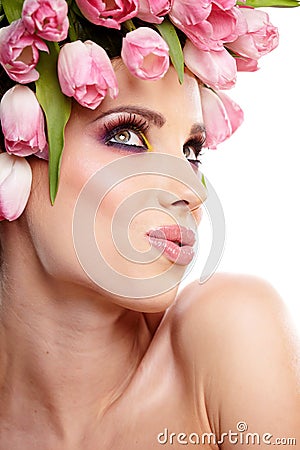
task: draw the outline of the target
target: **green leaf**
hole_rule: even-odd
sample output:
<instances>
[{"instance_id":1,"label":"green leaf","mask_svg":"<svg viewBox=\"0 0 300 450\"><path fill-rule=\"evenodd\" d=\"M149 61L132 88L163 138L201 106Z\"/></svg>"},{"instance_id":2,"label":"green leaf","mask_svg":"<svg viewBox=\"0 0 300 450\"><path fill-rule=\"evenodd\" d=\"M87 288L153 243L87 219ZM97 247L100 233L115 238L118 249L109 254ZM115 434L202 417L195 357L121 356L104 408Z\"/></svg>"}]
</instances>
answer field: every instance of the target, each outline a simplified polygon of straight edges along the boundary
<instances>
[{"instance_id":1,"label":"green leaf","mask_svg":"<svg viewBox=\"0 0 300 450\"><path fill-rule=\"evenodd\" d=\"M68 33L69 37L72 42L78 40L78 19L76 13L75 13L72 0L68 2L69 6L68 11L69 25L69 29Z\"/></svg>"},{"instance_id":2,"label":"green leaf","mask_svg":"<svg viewBox=\"0 0 300 450\"><path fill-rule=\"evenodd\" d=\"M74 19L73 15L70 11L68 16L69 18L69 28L68 33L70 41L74 42L75 41L78 39L78 35L76 29L76 28L74 25L75 20Z\"/></svg>"},{"instance_id":3,"label":"green leaf","mask_svg":"<svg viewBox=\"0 0 300 450\"><path fill-rule=\"evenodd\" d=\"M184 71L184 59L181 45L175 28L169 20L166 19L160 24L155 25L158 30L164 39L167 43L169 47L169 52L171 61L177 72L179 80L181 84L183 83Z\"/></svg>"},{"instance_id":4,"label":"green leaf","mask_svg":"<svg viewBox=\"0 0 300 450\"><path fill-rule=\"evenodd\" d=\"M62 94L57 75L57 61L59 52L59 48L58 44L47 42L51 53L41 53L37 69L40 73L40 77L36 82L36 96L44 111L46 118L48 138L49 148L49 176L50 198L53 205L58 189L61 159L64 143L64 134L65 126L70 116L71 108L71 100Z\"/></svg>"},{"instance_id":5,"label":"green leaf","mask_svg":"<svg viewBox=\"0 0 300 450\"><path fill-rule=\"evenodd\" d=\"M71 11L75 14L81 18L85 19L84 18L84 17L77 5L75 1L71 0L68 0L69 10L70 11Z\"/></svg>"},{"instance_id":6,"label":"green leaf","mask_svg":"<svg viewBox=\"0 0 300 450\"><path fill-rule=\"evenodd\" d=\"M207 188L207 187L204 175L202 173L201 181L205 188Z\"/></svg>"},{"instance_id":7,"label":"green leaf","mask_svg":"<svg viewBox=\"0 0 300 450\"><path fill-rule=\"evenodd\" d=\"M23 0L2 0L2 3L5 14L9 22L10 23L16 20L21 18L23 5Z\"/></svg>"},{"instance_id":8,"label":"green leaf","mask_svg":"<svg viewBox=\"0 0 300 450\"><path fill-rule=\"evenodd\" d=\"M262 7L295 7L300 6L300 4L298 0L246 0L246 2L238 2L236 3L243 6L244 5L251 6L255 8Z\"/></svg>"}]
</instances>

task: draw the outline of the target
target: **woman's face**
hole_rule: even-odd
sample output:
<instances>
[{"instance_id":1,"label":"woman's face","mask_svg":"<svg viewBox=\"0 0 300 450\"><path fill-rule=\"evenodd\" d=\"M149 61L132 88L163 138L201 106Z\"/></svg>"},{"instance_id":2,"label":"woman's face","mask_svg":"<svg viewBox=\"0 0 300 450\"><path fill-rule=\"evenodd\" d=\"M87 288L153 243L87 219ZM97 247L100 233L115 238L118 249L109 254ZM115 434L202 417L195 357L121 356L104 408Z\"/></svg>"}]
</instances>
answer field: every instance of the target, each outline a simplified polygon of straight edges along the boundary
<instances>
[{"instance_id":1,"label":"woman's face","mask_svg":"<svg viewBox=\"0 0 300 450\"><path fill-rule=\"evenodd\" d=\"M200 207L205 194L200 175L196 178L198 163L193 162L201 150L204 138L199 90L195 78L186 72L183 85L179 84L176 72L172 67L164 78L158 81L143 81L132 77L119 60L116 69L119 86L119 95L113 101L108 95L100 106L94 111L74 105L65 133L65 147L63 153L59 191L54 206L50 204L48 190L48 164L35 158L31 160L34 178L32 192L25 213L30 234L40 260L46 272L55 278L86 287L98 295L104 293L110 297L112 301L136 310L164 310L174 298L179 282L187 268L189 258L183 258L180 264L173 263L171 255L151 246L149 232L158 227L178 224L191 229L200 221ZM147 279L144 291L147 297L147 287L155 284L159 287L163 278L168 280L168 292L144 298L139 294L141 284ZM180 180L187 175L197 180L200 196ZM100 261L89 248L89 233L102 255ZM149 174L149 156L154 155L154 168ZM91 219L94 228L91 232L86 223ZM97 184L92 186L88 181L95 178L97 173ZM82 248L87 250L87 258L81 256ZM105 291L101 280L102 273L104 277ZM84 186L86 195L81 195ZM137 281L138 285L136 292L134 286ZM176 178L172 176L175 168ZM120 241L122 249L117 248Z\"/></svg>"}]
</instances>

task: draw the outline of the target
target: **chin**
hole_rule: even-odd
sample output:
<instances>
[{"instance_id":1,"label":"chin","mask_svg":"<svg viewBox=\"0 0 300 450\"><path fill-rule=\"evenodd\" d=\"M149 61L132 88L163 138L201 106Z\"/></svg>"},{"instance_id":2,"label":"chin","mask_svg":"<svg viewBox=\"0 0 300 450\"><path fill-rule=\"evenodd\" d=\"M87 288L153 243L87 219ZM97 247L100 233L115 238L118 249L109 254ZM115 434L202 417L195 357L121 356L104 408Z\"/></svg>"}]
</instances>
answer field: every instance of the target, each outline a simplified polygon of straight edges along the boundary
<instances>
[{"instance_id":1,"label":"chin","mask_svg":"<svg viewBox=\"0 0 300 450\"><path fill-rule=\"evenodd\" d=\"M113 297L112 301L120 306L135 312L148 313L156 313L165 312L175 301L179 285L176 286L168 291L151 297L143 298L130 298L115 296Z\"/></svg>"}]
</instances>

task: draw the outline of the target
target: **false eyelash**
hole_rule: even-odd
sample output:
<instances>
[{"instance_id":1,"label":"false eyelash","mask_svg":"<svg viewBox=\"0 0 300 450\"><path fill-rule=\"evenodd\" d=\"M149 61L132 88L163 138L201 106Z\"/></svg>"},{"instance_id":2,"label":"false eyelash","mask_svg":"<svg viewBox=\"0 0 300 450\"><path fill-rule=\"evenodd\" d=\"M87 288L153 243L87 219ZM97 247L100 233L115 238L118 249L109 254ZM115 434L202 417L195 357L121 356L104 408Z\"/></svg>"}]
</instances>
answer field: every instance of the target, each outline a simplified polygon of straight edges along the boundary
<instances>
[{"instance_id":1,"label":"false eyelash","mask_svg":"<svg viewBox=\"0 0 300 450\"><path fill-rule=\"evenodd\" d=\"M204 143L205 145L206 137L204 133L202 136L201 134L201 138L197 138L195 137L190 139L185 145L192 146L194 149L196 158L203 155L203 153L201 153L203 149Z\"/></svg>"},{"instance_id":2,"label":"false eyelash","mask_svg":"<svg viewBox=\"0 0 300 450\"><path fill-rule=\"evenodd\" d=\"M195 160L191 159L187 159L187 161L188 161L192 164L196 166L198 168L201 163L202 165L202 162L200 160L196 159Z\"/></svg>"},{"instance_id":3,"label":"false eyelash","mask_svg":"<svg viewBox=\"0 0 300 450\"><path fill-rule=\"evenodd\" d=\"M198 158L203 155L202 150L203 152L203 146L205 142L206 138L205 135L202 135L200 139L198 138L193 138L188 141L185 145L192 146L194 149L195 157L196 159L187 158L188 161L193 164L197 167L199 167L199 165L203 162L199 159Z\"/></svg>"},{"instance_id":4,"label":"false eyelash","mask_svg":"<svg viewBox=\"0 0 300 450\"><path fill-rule=\"evenodd\" d=\"M126 128L128 128L136 132L145 133L149 127L148 121L141 117L137 117L136 114L130 113L128 114L120 115L115 119L113 119L106 123L104 126L106 132L105 135L105 142L109 141L114 135Z\"/></svg>"}]
</instances>

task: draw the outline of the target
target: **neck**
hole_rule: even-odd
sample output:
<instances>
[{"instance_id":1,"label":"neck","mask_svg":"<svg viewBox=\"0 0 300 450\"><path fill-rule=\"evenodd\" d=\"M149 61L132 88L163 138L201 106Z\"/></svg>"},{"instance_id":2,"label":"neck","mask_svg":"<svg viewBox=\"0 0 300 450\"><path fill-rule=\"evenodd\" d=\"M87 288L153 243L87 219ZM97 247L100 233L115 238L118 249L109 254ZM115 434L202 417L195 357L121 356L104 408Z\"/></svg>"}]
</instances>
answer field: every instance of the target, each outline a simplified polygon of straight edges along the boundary
<instances>
[{"instance_id":1,"label":"neck","mask_svg":"<svg viewBox=\"0 0 300 450\"><path fill-rule=\"evenodd\" d=\"M124 393L150 343L151 333L143 314L113 306L102 298L96 301L80 288L74 289L69 286L56 286L34 263L17 265L22 258L12 258L14 265L7 257L3 276L0 339L0 416L11 422L23 425L29 416L24 417L24 411L38 412L40 417L60 434L72 429L72 423L84 427L104 414L109 407Z\"/></svg>"}]
</instances>

